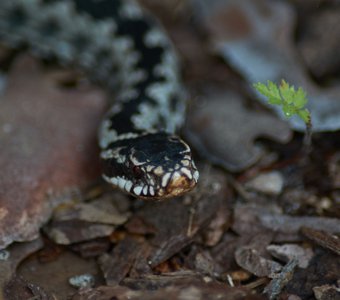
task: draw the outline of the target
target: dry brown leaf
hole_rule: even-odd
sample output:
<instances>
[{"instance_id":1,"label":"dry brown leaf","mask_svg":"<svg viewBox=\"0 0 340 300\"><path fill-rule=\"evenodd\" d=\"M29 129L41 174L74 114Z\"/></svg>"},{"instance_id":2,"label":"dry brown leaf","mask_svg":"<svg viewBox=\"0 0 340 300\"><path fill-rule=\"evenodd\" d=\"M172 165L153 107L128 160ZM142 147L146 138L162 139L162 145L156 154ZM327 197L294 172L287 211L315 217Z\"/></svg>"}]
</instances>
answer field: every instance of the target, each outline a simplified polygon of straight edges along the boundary
<instances>
[{"instance_id":1,"label":"dry brown leaf","mask_svg":"<svg viewBox=\"0 0 340 300\"><path fill-rule=\"evenodd\" d=\"M51 202L49 198L88 183L99 176L99 163L96 139L96 131L105 107L105 101L101 91L91 88L64 90L57 87L55 82L49 78L32 58L26 56L18 58L8 75L8 84L0 103L0 143L1 147L0 162L0 247L4 247L14 241L33 240L38 234L39 228L49 218L51 211Z\"/></svg>"}]
</instances>

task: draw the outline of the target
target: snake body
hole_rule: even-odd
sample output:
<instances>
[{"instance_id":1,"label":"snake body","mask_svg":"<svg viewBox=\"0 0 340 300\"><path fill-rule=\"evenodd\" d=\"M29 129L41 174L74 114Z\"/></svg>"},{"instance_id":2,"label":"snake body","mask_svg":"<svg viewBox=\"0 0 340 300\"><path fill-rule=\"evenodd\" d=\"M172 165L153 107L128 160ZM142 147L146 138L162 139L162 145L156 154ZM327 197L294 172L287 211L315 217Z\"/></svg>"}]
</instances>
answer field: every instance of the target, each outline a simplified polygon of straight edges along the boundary
<instances>
[{"instance_id":1,"label":"snake body","mask_svg":"<svg viewBox=\"0 0 340 300\"><path fill-rule=\"evenodd\" d=\"M177 57L171 43L157 21L134 2L129 0L0 0L0 40L13 47L27 46L34 54L44 58L57 58L61 64L74 66L85 71L92 80L106 86L110 96L114 92L115 101L103 119L99 132L100 155L103 162L103 177L106 181L135 196L146 199L161 199L180 195L193 188L197 182L199 174L194 164L189 146L174 133L182 124L184 119L186 96L180 81Z\"/></svg>"}]
</instances>

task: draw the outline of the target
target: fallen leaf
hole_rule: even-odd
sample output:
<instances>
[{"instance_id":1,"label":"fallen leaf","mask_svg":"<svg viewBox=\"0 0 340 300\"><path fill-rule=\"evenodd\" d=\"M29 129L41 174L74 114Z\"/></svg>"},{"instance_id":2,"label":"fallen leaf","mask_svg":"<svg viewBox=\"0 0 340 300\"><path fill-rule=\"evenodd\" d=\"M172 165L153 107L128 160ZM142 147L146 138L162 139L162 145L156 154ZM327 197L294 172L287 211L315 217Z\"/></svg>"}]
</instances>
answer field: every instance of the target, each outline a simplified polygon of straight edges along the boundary
<instances>
[{"instance_id":1,"label":"fallen leaf","mask_svg":"<svg viewBox=\"0 0 340 300\"><path fill-rule=\"evenodd\" d=\"M300 268L307 268L309 263L312 258L314 254L313 250L310 248L303 248L303 247L296 244L285 244L281 245L271 245L267 246L267 250L271 253L271 255L285 262L291 261L292 259L296 259Z\"/></svg>"},{"instance_id":2,"label":"fallen leaf","mask_svg":"<svg viewBox=\"0 0 340 300\"><path fill-rule=\"evenodd\" d=\"M272 260L264 258L265 257L260 256L257 250L253 248L248 247L247 245L236 250L235 255L235 259L238 265L244 269L255 275L259 277L273 277L273 274L277 273L283 268L280 264Z\"/></svg>"},{"instance_id":3,"label":"fallen leaf","mask_svg":"<svg viewBox=\"0 0 340 300\"><path fill-rule=\"evenodd\" d=\"M193 106L188 117L188 121L186 133L192 144L199 149L201 154L205 156L211 161L231 171L241 171L258 161L264 152L260 146L256 145L255 140L260 137L266 137L278 142L284 143L289 141L291 137L291 132L286 123L266 112L247 109L241 96L230 91L210 90L200 97Z\"/></svg>"},{"instance_id":4,"label":"fallen leaf","mask_svg":"<svg viewBox=\"0 0 340 300\"><path fill-rule=\"evenodd\" d=\"M234 223L232 227L234 231L241 235L246 234L255 234L259 232L263 232L265 230L275 232L274 240L277 242L290 240L291 241L301 241L300 229L304 226L319 230L323 230L330 233L335 233L340 232L340 220L333 218L310 216L292 216L284 214L275 206L268 206L270 205L261 206L257 204L239 204L235 206L234 213Z\"/></svg>"},{"instance_id":5,"label":"fallen leaf","mask_svg":"<svg viewBox=\"0 0 340 300\"><path fill-rule=\"evenodd\" d=\"M12 245L5 250L7 254L7 257L0 259L0 270L1 268L0 277L0 291L4 291L6 285L10 280L16 273L17 268L21 262L25 259L30 255L38 250L43 247L43 242L39 237L39 239L29 242L18 244ZM1 292L0 297L1 299Z\"/></svg>"},{"instance_id":6,"label":"fallen leaf","mask_svg":"<svg viewBox=\"0 0 340 300\"><path fill-rule=\"evenodd\" d=\"M336 85L326 89L316 85L308 75L295 47L293 43L294 27L296 20L295 12L289 2L262 0L250 0L240 1L236 0L224 1L216 0L212 1L196 0L193 7L196 11L196 15L207 30L215 52L224 58L227 63L246 79L249 85L258 82L265 82L269 80L279 83L282 79L287 79L296 86L301 86L307 91L309 102L307 106L311 113L314 131L334 131L340 128L340 104L338 100L340 95L340 88ZM305 131L305 125L298 117L294 117L288 120L294 130ZM270 106L279 115L285 119L280 107ZM258 94L258 98L267 105L266 99ZM333 51L337 52L337 46ZM326 44L331 45L331 42Z\"/></svg>"},{"instance_id":7,"label":"fallen leaf","mask_svg":"<svg viewBox=\"0 0 340 300\"><path fill-rule=\"evenodd\" d=\"M15 241L22 241L31 240L37 237L41 226L49 219L53 205L52 199L78 187L88 184L100 175L100 171L96 138L96 133L105 105L103 94L98 90L91 88L85 88L66 90L57 87L55 82L44 72L32 58L24 56L17 59L8 76L8 84L0 103L0 142L1 146L0 163L0 249Z\"/></svg>"}]
</instances>

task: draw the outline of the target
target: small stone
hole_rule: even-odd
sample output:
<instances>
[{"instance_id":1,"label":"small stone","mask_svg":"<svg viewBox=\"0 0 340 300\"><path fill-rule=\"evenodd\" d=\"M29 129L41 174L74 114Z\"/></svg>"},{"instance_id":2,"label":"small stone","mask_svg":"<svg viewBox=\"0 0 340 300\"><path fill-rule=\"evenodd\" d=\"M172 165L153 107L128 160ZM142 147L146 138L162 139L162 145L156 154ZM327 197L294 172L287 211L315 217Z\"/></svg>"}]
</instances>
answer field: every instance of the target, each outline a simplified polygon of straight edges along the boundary
<instances>
[{"instance_id":1,"label":"small stone","mask_svg":"<svg viewBox=\"0 0 340 300\"><path fill-rule=\"evenodd\" d=\"M272 195L277 195L281 193L283 187L284 181L282 176L280 172L276 171L271 171L273 172L264 173L260 174L246 183L246 188L252 190L265 194Z\"/></svg>"},{"instance_id":2,"label":"small stone","mask_svg":"<svg viewBox=\"0 0 340 300\"><path fill-rule=\"evenodd\" d=\"M94 280L95 282L93 275L89 274L82 274L84 275L79 275L69 278L69 284L74 287L78 288L93 287L94 285Z\"/></svg>"}]
</instances>

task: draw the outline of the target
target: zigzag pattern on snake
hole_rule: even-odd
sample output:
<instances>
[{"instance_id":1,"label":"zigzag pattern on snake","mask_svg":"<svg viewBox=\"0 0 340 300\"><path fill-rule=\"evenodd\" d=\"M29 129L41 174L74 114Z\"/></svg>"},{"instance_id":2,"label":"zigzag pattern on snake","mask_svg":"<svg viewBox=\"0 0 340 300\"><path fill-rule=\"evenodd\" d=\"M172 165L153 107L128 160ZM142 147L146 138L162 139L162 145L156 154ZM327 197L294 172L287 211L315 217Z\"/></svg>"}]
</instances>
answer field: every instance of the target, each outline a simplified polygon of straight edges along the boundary
<instances>
[{"instance_id":1,"label":"zigzag pattern on snake","mask_svg":"<svg viewBox=\"0 0 340 300\"><path fill-rule=\"evenodd\" d=\"M106 87L110 95L114 92L114 103L104 117L99 132L100 155L103 162L103 179L134 196L146 199L157 200L180 195L196 186L199 174L195 166L189 146L174 133L183 123L185 110L186 94L181 84L178 63L174 48L158 22L133 1L125 0L0 0L0 39L8 45L15 48L26 46L36 55L45 58L57 58L61 64L73 66L84 70L93 81L98 82Z\"/></svg>"}]
</instances>

